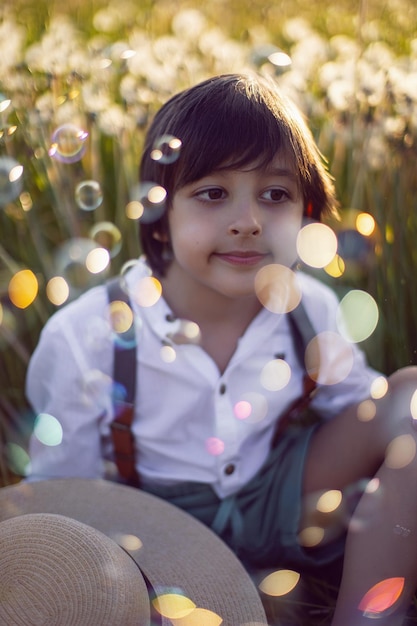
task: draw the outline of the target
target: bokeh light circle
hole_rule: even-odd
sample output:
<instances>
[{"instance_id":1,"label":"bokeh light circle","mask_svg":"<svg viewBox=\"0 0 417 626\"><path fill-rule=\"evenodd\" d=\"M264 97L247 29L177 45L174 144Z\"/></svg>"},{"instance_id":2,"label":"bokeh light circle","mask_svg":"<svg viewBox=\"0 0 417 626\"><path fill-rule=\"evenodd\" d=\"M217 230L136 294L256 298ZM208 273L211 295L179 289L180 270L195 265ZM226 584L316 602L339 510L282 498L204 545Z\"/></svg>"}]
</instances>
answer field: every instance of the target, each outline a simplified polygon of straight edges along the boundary
<instances>
[{"instance_id":1,"label":"bokeh light circle","mask_svg":"<svg viewBox=\"0 0 417 626\"><path fill-rule=\"evenodd\" d=\"M188 597L178 593L164 593L156 596L152 601L153 606L159 614L169 619L180 619L190 614L197 606Z\"/></svg>"},{"instance_id":2,"label":"bokeh light circle","mask_svg":"<svg viewBox=\"0 0 417 626\"><path fill-rule=\"evenodd\" d=\"M374 218L370 214L362 212L357 215L355 224L358 232L362 235L366 237L371 236L374 232L376 227L376 223Z\"/></svg>"},{"instance_id":3,"label":"bokeh light circle","mask_svg":"<svg viewBox=\"0 0 417 626\"><path fill-rule=\"evenodd\" d=\"M392 469L401 469L411 464L416 456L417 449L415 441L412 435L408 434L396 436L388 445L385 454L385 465Z\"/></svg>"},{"instance_id":4,"label":"bokeh light circle","mask_svg":"<svg viewBox=\"0 0 417 626\"><path fill-rule=\"evenodd\" d=\"M23 172L23 167L13 158L6 156L0 156L0 205L4 205L12 201L18 197L22 190L23 184L22 176Z\"/></svg>"},{"instance_id":5,"label":"bokeh light circle","mask_svg":"<svg viewBox=\"0 0 417 626\"><path fill-rule=\"evenodd\" d=\"M86 267L89 272L93 274L99 274L105 270L108 266L110 261L110 255L107 249L102 247L96 247L88 253L85 262Z\"/></svg>"},{"instance_id":6,"label":"bokeh light circle","mask_svg":"<svg viewBox=\"0 0 417 626\"><path fill-rule=\"evenodd\" d=\"M63 432L62 427L56 417L46 413L39 413L35 419L33 432L35 437L42 443L47 446L56 446L62 444Z\"/></svg>"},{"instance_id":7,"label":"bokeh light circle","mask_svg":"<svg viewBox=\"0 0 417 626\"><path fill-rule=\"evenodd\" d=\"M7 462L8 466L11 470L14 473L18 476L27 476L30 472L30 458L26 450L21 446L13 442L7 442L5 449L5 455Z\"/></svg>"},{"instance_id":8,"label":"bokeh light circle","mask_svg":"<svg viewBox=\"0 0 417 626\"><path fill-rule=\"evenodd\" d=\"M343 381L349 374L353 366L353 354L352 345L343 337L337 333L330 331L323 331L311 340L307 346L305 354L305 363L308 374L314 380L320 384L327 385L333 385Z\"/></svg>"},{"instance_id":9,"label":"bokeh light circle","mask_svg":"<svg viewBox=\"0 0 417 626\"><path fill-rule=\"evenodd\" d=\"M4 112L8 109L11 104L11 99L8 98L5 94L1 93L0 94L0 114Z\"/></svg>"},{"instance_id":10,"label":"bokeh light circle","mask_svg":"<svg viewBox=\"0 0 417 626\"><path fill-rule=\"evenodd\" d=\"M340 278L344 274L345 270L345 263L343 259L337 254L336 254L330 262L330 263L324 266L324 271L330 276L334 278Z\"/></svg>"},{"instance_id":11,"label":"bokeh light circle","mask_svg":"<svg viewBox=\"0 0 417 626\"><path fill-rule=\"evenodd\" d=\"M172 325L173 330L167 334L167 337L177 345L190 344L198 345L201 340L201 334L200 327L195 322L185 319L178 318Z\"/></svg>"},{"instance_id":12,"label":"bokeh light circle","mask_svg":"<svg viewBox=\"0 0 417 626\"><path fill-rule=\"evenodd\" d=\"M276 51L278 52L274 52L268 56L268 60L274 65L278 67L287 67L291 65L292 63L291 57L286 53L282 51Z\"/></svg>"},{"instance_id":13,"label":"bokeh light circle","mask_svg":"<svg viewBox=\"0 0 417 626\"><path fill-rule=\"evenodd\" d=\"M102 203L103 195L101 187L98 181L92 180L86 180L81 182L76 186L75 193L75 199L77 204L82 210L89 211L93 211L99 207Z\"/></svg>"},{"instance_id":14,"label":"bokeh light circle","mask_svg":"<svg viewBox=\"0 0 417 626\"><path fill-rule=\"evenodd\" d=\"M297 537L299 544L305 548L312 548L318 546L323 541L324 535L324 529L319 526L311 526L301 530Z\"/></svg>"},{"instance_id":15,"label":"bokeh light circle","mask_svg":"<svg viewBox=\"0 0 417 626\"><path fill-rule=\"evenodd\" d=\"M120 546L124 549L130 552L135 551L142 549L143 545L142 541L136 535L128 534L116 533L115 539Z\"/></svg>"},{"instance_id":16,"label":"bokeh light circle","mask_svg":"<svg viewBox=\"0 0 417 626\"><path fill-rule=\"evenodd\" d=\"M171 346L167 345L165 345L161 347L160 352L160 356L163 362L168 363L173 363L176 359L176 353L175 349Z\"/></svg>"},{"instance_id":17,"label":"bokeh light circle","mask_svg":"<svg viewBox=\"0 0 417 626\"><path fill-rule=\"evenodd\" d=\"M334 489L336 490L329 490L323 493L319 498L317 502L316 509L321 512L326 513L330 513L338 509L342 502L343 496L340 490Z\"/></svg>"},{"instance_id":18,"label":"bokeh light circle","mask_svg":"<svg viewBox=\"0 0 417 626\"><path fill-rule=\"evenodd\" d=\"M62 276L56 276L51 278L48 282L46 286L46 294L51 303L57 306L59 306L65 303L69 296L69 287L66 281Z\"/></svg>"},{"instance_id":19,"label":"bokeh light circle","mask_svg":"<svg viewBox=\"0 0 417 626\"><path fill-rule=\"evenodd\" d=\"M410 403L410 410L413 420L417 420L417 389L413 394Z\"/></svg>"},{"instance_id":20,"label":"bokeh light circle","mask_svg":"<svg viewBox=\"0 0 417 626\"><path fill-rule=\"evenodd\" d=\"M222 454L224 452L225 446L224 442L220 439L216 437L210 437L206 440L205 445L206 449L209 454L213 456L218 456Z\"/></svg>"},{"instance_id":21,"label":"bokeh light circle","mask_svg":"<svg viewBox=\"0 0 417 626\"><path fill-rule=\"evenodd\" d=\"M291 369L287 362L282 359L275 359L268 362L262 369L260 377L261 385L266 389L272 391L278 391L284 388L289 382L291 378Z\"/></svg>"},{"instance_id":22,"label":"bokeh light circle","mask_svg":"<svg viewBox=\"0 0 417 626\"><path fill-rule=\"evenodd\" d=\"M402 594L404 588L405 578L401 577L394 577L381 580L370 588L360 601L358 608L365 618L376 619L389 614L389 610L393 607Z\"/></svg>"},{"instance_id":23,"label":"bokeh light circle","mask_svg":"<svg viewBox=\"0 0 417 626\"><path fill-rule=\"evenodd\" d=\"M300 579L300 575L298 572L291 570L283 569L271 573L264 578L259 585L260 590L267 595L278 597L283 596L291 592L297 585Z\"/></svg>"},{"instance_id":24,"label":"bokeh light circle","mask_svg":"<svg viewBox=\"0 0 417 626\"><path fill-rule=\"evenodd\" d=\"M263 394L255 392L247 392L241 395L239 401L234 406L234 414L237 419L253 424L258 423L265 419L268 411L268 403L266 398Z\"/></svg>"},{"instance_id":25,"label":"bokeh light circle","mask_svg":"<svg viewBox=\"0 0 417 626\"><path fill-rule=\"evenodd\" d=\"M309 223L300 229L297 238L297 251L300 258L306 265L316 268L322 268L330 264L336 255L338 243L336 235L330 227L321 223Z\"/></svg>"},{"instance_id":26,"label":"bokeh light circle","mask_svg":"<svg viewBox=\"0 0 417 626\"><path fill-rule=\"evenodd\" d=\"M337 323L339 332L349 341L356 343L366 340L374 331L377 325L379 317L378 307L373 297L368 293L362 290L350 290L343 298L339 304L337 315Z\"/></svg>"},{"instance_id":27,"label":"bokeh light circle","mask_svg":"<svg viewBox=\"0 0 417 626\"><path fill-rule=\"evenodd\" d=\"M238 402L237 402L233 408L234 415L238 419L244 420L248 418L251 414L252 410L252 405L246 400L242 400Z\"/></svg>"},{"instance_id":28,"label":"bokeh light circle","mask_svg":"<svg viewBox=\"0 0 417 626\"><path fill-rule=\"evenodd\" d=\"M69 164L77 162L84 156L87 146L88 132L77 126L70 123L66 123L56 129L52 135L51 140L51 144L49 150L49 155L56 160L60 162Z\"/></svg>"},{"instance_id":29,"label":"bokeh light circle","mask_svg":"<svg viewBox=\"0 0 417 626\"><path fill-rule=\"evenodd\" d=\"M134 300L142 307L150 307L156 304L162 295L162 286L159 280L152 276L140 278L135 287Z\"/></svg>"},{"instance_id":30,"label":"bokeh light circle","mask_svg":"<svg viewBox=\"0 0 417 626\"><path fill-rule=\"evenodd\" d=\"M389 386L387 378L384 376L379 376L373 380L371 385L370 394L373 399L379 399L385 396L388 391Z\"/></svg>"},{"instance_id":31,"label":"bokeh light circle","mask_svg":"<svg viewBox=\"0 0 417 626\"><path fill-rule=\"evenodd\" d=\"M112 327L115 332L119 334L127 332L131 328L133 324L134 318L133 312L130 306L126 302L117 300L109 303L109 313Z\"/></svg>"},{"instance_id":32,"label":"bokeh light circle","mask_svg":"<svg viewBox=\"0 0 417 626\"><path fill-rule=\"evenodd\" d=\"M375 418L377 409L374 400L368 399L363 401L358 405L357 410L357 419L361 422L369 422Z\"/></svg>"},{"instance_id":33,"label":"bokeh light circle","mask_svg":"<svg viewBox=\"0 0 417 626\"><path fill-rule=\"evenodd\" d=\"M258 298L261 303L265 308L274 313L286 313L296 308L301 300L301 291L297 281L295 273L288 267L278 264L270 264L260 269L255 278L255 291Z\"/></svg>"},{"instance_id":34,"label":"bokeh light circle","mask_svg":"<svg viewBox=\"0 0 417 626\"><path fill-rule=\"evenodd\" d=\"M38 293L38 281L34 273L28 269L17 271L10 281L8 291L10 299L15 306L21 309L27 308L35 299Z\"/></svg>"}]
</instances>

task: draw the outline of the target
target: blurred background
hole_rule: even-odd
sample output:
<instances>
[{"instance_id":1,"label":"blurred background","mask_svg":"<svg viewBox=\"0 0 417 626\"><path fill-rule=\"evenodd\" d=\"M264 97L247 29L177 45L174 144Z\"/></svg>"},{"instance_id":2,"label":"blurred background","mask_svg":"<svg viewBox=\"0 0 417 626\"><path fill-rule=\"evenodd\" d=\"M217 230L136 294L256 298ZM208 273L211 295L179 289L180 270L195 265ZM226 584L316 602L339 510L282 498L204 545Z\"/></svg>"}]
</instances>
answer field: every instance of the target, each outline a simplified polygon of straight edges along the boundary
<instances>
[{"instance_id":1,"label":"blurred background","mask_svg":"<svg viewBox=\"0 0 417 626\"><path fill-rule=\"evenodd\" d=\"M20 479L28 462L25 446L33 421L24 393L25 368L48 316L89 287L121 271L126 262L139 256L137 233L139 218L135 186L143 136L148 122L160 105L177 91L214 74L252 70L272 77L303 111L335 180L341 207L341 221L329 224L337 238L337 251L320 262L301 259L306 268L334 288L345 303L355 337L373 366L387 375L401 366L417 363L417 292L415 285L417 222L417 8L414 0L340 0L336 3L325 0L262 0L197 3L168 0L116 0L107 2L80 0L3 0L0 9L0 485ZM356 325L367 319L367 327Z\"/></svg>"}]
</instances>

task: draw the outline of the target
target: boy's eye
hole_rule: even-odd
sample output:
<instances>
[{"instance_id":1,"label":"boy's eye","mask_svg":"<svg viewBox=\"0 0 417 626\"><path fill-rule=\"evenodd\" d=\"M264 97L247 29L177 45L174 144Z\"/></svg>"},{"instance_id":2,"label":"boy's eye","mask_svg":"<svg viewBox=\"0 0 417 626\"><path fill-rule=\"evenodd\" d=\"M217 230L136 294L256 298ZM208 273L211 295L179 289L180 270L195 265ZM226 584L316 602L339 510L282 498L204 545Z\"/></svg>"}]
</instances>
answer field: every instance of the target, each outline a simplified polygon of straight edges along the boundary
<instances>
[{"instance_id":1,"label":"boy's eye","mask_svg":"<svg viewBox=\"0 0 417 626\"><path fill-rule=\"evenodd\" d=\"M223 198L224 198L224 193L223 189L214 187L213 188L203 189L205 190L200 190L196 195L200 198L204 200L219 200Z\"/></svg>"},{"instance_id":2,"label":"boy's eye","mask_svg":"<svg viewBox=\"0 0 417 626\"><path fill-rule=\"evenodd\" d=\"M267 190L262 193L262 198L265 200L273 202L281 202L289 198L289 196L288 192L283 189L279 188L273 188Z\"/></svg>"}]
</instances>

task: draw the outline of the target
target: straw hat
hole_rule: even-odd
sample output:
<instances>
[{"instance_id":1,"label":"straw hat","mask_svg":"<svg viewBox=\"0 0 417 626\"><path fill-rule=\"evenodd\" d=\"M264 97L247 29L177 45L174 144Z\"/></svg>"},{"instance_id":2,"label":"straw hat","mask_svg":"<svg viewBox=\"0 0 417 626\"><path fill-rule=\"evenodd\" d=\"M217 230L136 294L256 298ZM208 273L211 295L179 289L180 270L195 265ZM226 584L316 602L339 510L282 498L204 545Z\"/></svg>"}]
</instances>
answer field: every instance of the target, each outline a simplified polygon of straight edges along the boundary
<instances>
[{"instance_id":1,"label":"straw hat","mask_svg":"<svg viewBox=\"0 0 417 626\"><path fill-rule=\"evenodd\" d=\"M58 479L33 483L25 483L0 489L0 623L9 626L157 626L265 626L267 622L260 598L250 578L239 561L226 545L204 525L189 515L156 497L136 489L100 480L78 479Z\"/></svg>"}]
</instances>

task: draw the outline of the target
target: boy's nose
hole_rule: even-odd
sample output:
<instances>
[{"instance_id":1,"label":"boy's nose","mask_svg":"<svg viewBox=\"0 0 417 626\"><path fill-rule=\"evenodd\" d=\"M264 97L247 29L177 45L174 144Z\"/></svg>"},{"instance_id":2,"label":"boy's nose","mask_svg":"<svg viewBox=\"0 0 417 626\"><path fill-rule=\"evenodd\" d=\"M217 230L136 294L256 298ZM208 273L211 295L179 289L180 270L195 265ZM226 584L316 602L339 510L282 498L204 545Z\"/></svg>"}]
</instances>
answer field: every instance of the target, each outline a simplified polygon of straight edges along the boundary
<instances>
[{"instance_id":1,"label":"boy's nose","mask_svg":"<svg viewBox=\"0 0 417 626\"><path fill-rule=\"evenodd\" d=\"M261 234L262 228L258 208L251 204L248 203L243 206L238 207L234 214L229 226L229 232L234 235L255 236Z\"/></svg>"}]
</instances>

